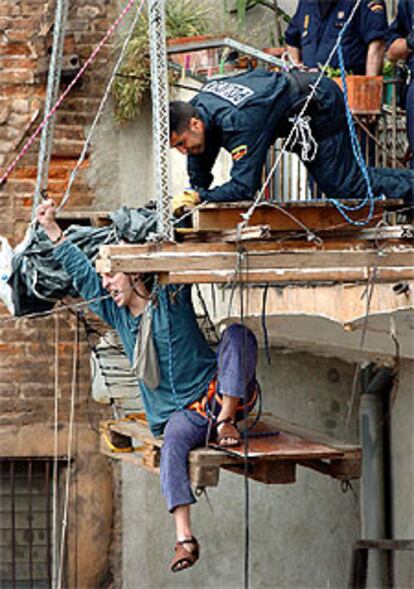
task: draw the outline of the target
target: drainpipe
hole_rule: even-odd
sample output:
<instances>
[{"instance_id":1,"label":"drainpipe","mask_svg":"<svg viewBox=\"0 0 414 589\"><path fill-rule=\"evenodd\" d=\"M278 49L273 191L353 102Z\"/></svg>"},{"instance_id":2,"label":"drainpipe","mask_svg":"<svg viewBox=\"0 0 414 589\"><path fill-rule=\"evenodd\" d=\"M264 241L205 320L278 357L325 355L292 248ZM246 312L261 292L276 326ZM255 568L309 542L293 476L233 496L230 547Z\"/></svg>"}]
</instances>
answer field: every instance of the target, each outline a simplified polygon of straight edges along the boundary
<instances>
[{"instance_id":1,"label":"drainpipe","mask_svg":"<svg viewBox=\"0 0 414 589\"><path fill-rule=\"evenodd\" d=\"M386 367L379 367L371 363L361 373L360 435L363 453L362 470L362 486L361 490L362 534L362 539L384 539L391 538L390 502L389 467L389 438L385 424L388 418L388 402L393 382L393 370ZM375 551L369 551L369 557L368 580L369 586L380 587L390 578L392 561L390 553Z\"/></svg>"}]
</instances>

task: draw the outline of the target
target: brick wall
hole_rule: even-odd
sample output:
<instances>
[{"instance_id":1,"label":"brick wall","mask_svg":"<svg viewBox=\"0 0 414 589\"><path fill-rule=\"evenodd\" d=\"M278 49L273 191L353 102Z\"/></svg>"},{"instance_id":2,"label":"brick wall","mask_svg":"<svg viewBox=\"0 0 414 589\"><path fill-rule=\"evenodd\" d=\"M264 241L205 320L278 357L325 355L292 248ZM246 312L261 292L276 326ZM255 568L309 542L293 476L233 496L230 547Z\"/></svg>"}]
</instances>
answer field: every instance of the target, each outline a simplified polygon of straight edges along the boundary
<instances>
[{"instance_id":1,"label":"brick wall","mask_svg":"<svg viewBox=\"0 0 414 589\"><path fill-rule=\"evenodd\" d=\"M59 419L62 427L68 423L76 322L68 311L59 315L59 342L55 343L55 321L53 317L5 322L10 317L1 305L0 310L0 426L2 433L13 432L16 427L36 429L36 424L52 424L54 419L55 371L56 344L59 352ZM14 158L43 118L48 66L54 18L55 2L44 0L2 0L0 4L0 176ZM87 128L93 119L110 69L112 47L107 45L64 102L57 116L48 191L58 202L66 187L69 176L81 152ZM21 241L31 217L36 171L39 137L10 176L6 184L0 188L0 235L5 236L14 245ZM65 40L65 56L78 55L82 65L118 13L117 0L71 0ZM95 430L102 415L109 416L108 410L97 405L90 398L89 351L84 332L81 325L76 397L76 423L90 431ZM89 209L96 205L93 192L86 179L87 158L74 184L67 210L74 208ZM25 451L29 456L33 445L38 448L39 440L31 441L29 434ZM45 454L50 453L50 440L45 440ZM81 457L82 446L76 446Z\"/></svg>"},{"instance_id":2,"label":"brick wall","mask_svg":"<svg viewBox=\"0 0 414 589\"><path fill-rule=\"evenodd\" d=\"M43 0L2 0L0 7L0 174L5 170L43 118L49 56L52 42L55 2ZM54 319L49 318L33 320L23 319L14 324L0 324L0 406L4 406L0 423L7 423L8 417L24 421L48 419L54 392ZM63 103L57 114L48 192L58 202L66 187L69 176L81 152L87 127L92 121L108 75L112 49L110 45L105 47ZM0 233L15 245L22 239L31 216L33 193L36 179L39 139L37 139L0 190ZM73 0L70 4L65 40L65 56L78 56L82 65L116 16L117 3L106 0ZM61 319L60 368L63 397L68 396L74 328L73 319L67 314ZM90 209L94 204L94 195L86 180L84 171L88 164L88 158L74 183L67 209L74 208ZM89 388L88 350L83 337L80 349L79 407L78 419L86 419L85 404ZM66 78L61 89L65 89Z\"/></svg>"},{"instance_id":3,"label":"brick wall","mask_svg":"<svg viewBox=\"0 0 414 589\"><path fill-rule=\"evenodd\" d=\"M11 162L42 119L50 49L52 42L52 30L54 19L54 2L43 0L2 0L0 7L0 172ZM103 85L109 74L108 63L111 59L112 46L109 44L103 48L94 62L69 95L58 112L50 173L49 194L58 199L66 187L69 175L82 149L86 127L92 121L103 90ZM36 169L39 140L37 140L1 190L0 195L0 233L15 242L22 238L30 215L36 176ZM70 5L65 41L65 56L78 56L82 65L115 17L116 1L103 0L74 0ZM73 187L70 206L88 208L94 203L94 197L81 170ZM65 88L66 79L61 89Z\"/></svg>"}]
</instances>

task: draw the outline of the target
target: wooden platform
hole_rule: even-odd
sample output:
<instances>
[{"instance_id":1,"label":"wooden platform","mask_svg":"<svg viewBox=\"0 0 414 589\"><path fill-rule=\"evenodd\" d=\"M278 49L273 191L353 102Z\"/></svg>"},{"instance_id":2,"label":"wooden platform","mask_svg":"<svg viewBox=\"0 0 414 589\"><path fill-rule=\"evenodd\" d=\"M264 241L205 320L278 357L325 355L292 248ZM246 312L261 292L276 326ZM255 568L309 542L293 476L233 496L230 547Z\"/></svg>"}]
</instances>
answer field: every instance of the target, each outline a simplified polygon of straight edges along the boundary
<instances>
[{"instance_id":1,"label":"wooden platform","mask_svg":"<svg viewBox=\"0 0 414 589\"><path fill-rule=\"evenodd\" d=\"M343 443L321 434L288 422L280 418L267 416L251 430L247 446L247 477L266 484L281 484L294 483L296 479L296 466L301 465L340 480L348 480L360 477L361 467L361 447ZM190 478L195 487L217 486L219 479L219 472L221 468L237 474L245 474L245 449L242 445L225 451L210 447L196 449L191 452L189 458ZM153 437L146 426L141 422L121 422L111 426L111 430L131 440L135 449L130 453L111 452L103 440L100 447L103 453L113 458L128 461L142 466L151 472L159 473L160 449L162 445L162 439ZM254 438L256 434L263 435Z\"/></svg>"},{"instance_id":2,"label":"wooden platform","mask_svg":"<svg viewBox=\"0 0 414 589\"><path fill-rule=\"evenodd\" d=\"M228 283L234 281L240 282L285 284L290 283L327 282L365 282L369 279L372 269L376 268L376 282L395 282L414 279L414 247L409 245L405 248L390 245L379 250L371 248L349 250L308 249L282 249L281 245L270 242L247 242L241 251L236 244L217 242L206 244L185 243L181 244L166 243L158 245L131 245L103 246L100 250L100 258L95 265L99 272L155 272L159 274L161 283L185 284L198 283Z\"/></svg>"},{"instance_id":3,"label":"wooden platform","mask_svg":"<svg viewBox=\"0 0 414 589\"><path fill-rule=\"evenodd\" d=\"M333 204L328 201L313 201L277 204L276 208L265 203L257 207L247 227L240 233L237 227L251 203L232 203L208 204L192 213L192 227L175 230L185 242L136 245L102 246L97 264L98 272L157 272L160 276L160 282L178 284L244 282L248 283L299 284L335 282L367 282L375 267L376 283L387 283L414 279L414 227L397 225L375 227L380 220L402 206L402 201L390 200L376 203L375 214L370 223L362 228L346 222ZM366 219L368 211L363 209L353 212L353 219Z\"/></svg>"},{"instance_id":4,"label":"wooden platform","mask_svg":"<svg viewBox=\"0 0 414 589\"><path fill-rule=\"evenodd\" d=\"M266 225L270 231L285 232L297 231L302 232L305 228L311 231L328 232L341 230L352 233L360 231L361 227L348 223L332 202L325 200L312 200L308 201L297 201L278 203L261 203L254 211L249 221L249 226ZM192 227L194 232L220 232L233 229L243 220L243 216L253 204L250 200L233 203L207 203L201 208L195 210L192 215ZM404 207L403 201L399 199L379 201L375 204L375 211L373 217L365 227L375 227L386 212L395 211ZM349 216L355 221L365 221L369 214L369 207L365 206L361 209L349 212ZM357 207L361 201L342 201L347 205Z\"/></svg>"}]
</instances>

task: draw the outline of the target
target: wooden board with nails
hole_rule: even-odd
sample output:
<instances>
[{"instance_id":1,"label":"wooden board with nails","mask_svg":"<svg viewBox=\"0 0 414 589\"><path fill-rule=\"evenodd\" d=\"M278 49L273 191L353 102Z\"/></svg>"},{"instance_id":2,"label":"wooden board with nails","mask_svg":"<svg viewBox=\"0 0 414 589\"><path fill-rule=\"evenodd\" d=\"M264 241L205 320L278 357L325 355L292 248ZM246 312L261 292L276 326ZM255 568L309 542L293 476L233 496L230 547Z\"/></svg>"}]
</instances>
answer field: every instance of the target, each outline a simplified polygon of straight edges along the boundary
<instances>
[{"instance_id":1,"label":"wooden board with nails","mask_svg":"<svg viewBox=\"0 0 414 589\"><path fill-rule=\"evenodd\" d=\"M198 448L190 452L189 460L189 471L192 482L196 487L215 486L219 483L219 470L222 468L238 474L246 473L249 478L267 484L286 484L296 482L296 465L303 466L340 480L359 478L361 466L361 450L359 446L343 443L321 433L315 432L273 416L267 416L255 425L248 433L248 442L237 447L225 450L213 446ZM132 439L135 449L132 454L141 458L141 465L152 473L159 474L160 451L162 446L162 438L154 438L143 423L121 422L111 424L111 430ZM104 453L118 459L133 461L130 453L109 452L102 441L102 446Z\"/></svg>"}]
</instances>

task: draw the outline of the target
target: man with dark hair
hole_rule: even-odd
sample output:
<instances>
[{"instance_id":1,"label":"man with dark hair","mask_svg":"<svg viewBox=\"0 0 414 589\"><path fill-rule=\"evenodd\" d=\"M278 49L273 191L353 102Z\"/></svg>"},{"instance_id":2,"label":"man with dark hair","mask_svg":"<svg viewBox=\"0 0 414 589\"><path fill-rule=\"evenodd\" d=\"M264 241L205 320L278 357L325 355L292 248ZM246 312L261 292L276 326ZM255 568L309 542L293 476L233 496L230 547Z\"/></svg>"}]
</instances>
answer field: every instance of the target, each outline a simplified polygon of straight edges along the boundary
<instances>
[{"instance_id":1,"label":"man with dark hair","mask_svg":"<svg viewBox=\"0 0 414 589\"><path fill-rule=\"evenodd\" d=\"M55 204L49 199L38 206L35 216L54 246L53 255L72 279L75 288L88 302L90 309L115 329L123 342L124 348L138 379L149 427L155 436L163 435L160 469L162 490L169 510L174 516L176 531L175 556L171 563L171 571L176 572L191 567L199 559L199 544L193 535L190 517L190 506L196 501L190 485L188 470L188 454L193 447L206 445L209 425L213 425L218 445L225 447L239 445L241 436L235 425L255 404L258 385L256 381L257 343L254 334L243 325L233 324L224 331L216 355L209 347L198 326L191 299L191 287L171 285L155 288L151 292L141 275L118 272L114 274L102 274L102 281L86 255L75 245L65 238L55 218Z\"/></svg>"},{"instance_id":2,"label":"man with dark hair","mask_svg":"<svg viewBox=\"0 0 414 589\"><path fill-rule=\"evenodd\" d=\"M355 6L357 0L299 0L296 11L287 27L285 38L289 53L295 63L304 65L310 68L315 68L324 64L330 55L340 32ZM345 67L348 73L356 75L380 75L382 71L387 25L386 7L384 0L362 0L345 32L342 43ZM339 68L337 53L330 62L330 67Z\"/></svg>"},{"instance_id":3,"label":"man with dark hair","mask_svg":"<svg viewBox=\"0 0 414 589\"><path fill-rule=\"evenodd\" d=\"M178 211L184 205L193 206L202 201L220 202L252 199L261 184L261 174L268 150L278 137L286 137L319 75L303 72L277 73L256 69L248 73L207 83L190 102L197 114L185 119L178 114L182 108L182 103L171 102L170 146L188 156L187 167L190 182L193 192L175 196L172 205L173 211ZM330 198L365 198L367 194L367 182L353 153L346 119L343 95L337 84L327 78L322 78L305 114L310 120L303 116L300 122L302 127L301 144L291 142L287 148L298 153L321 190ZM374 196L404 199L410 206L414 201L414 171L368 168L368 174ZM230 181L218 187L210 188L213 178L211 171L221 146L232 155L233 162Z\"/></svg>"},{"instance_id":4,"label":"man with dark hair","mask_svg":"<svg viewBox=\"0 0 414 589\"><path fill-rule=\"evenodd\" d=\"M407 130L408 139L411 152L411 168L414 168L414 0L399 0L396 19L391 23L387 36L388 56L391 61L405 60L408 68L410 78L406 96Z\"/></svg>"}]
</instances>

